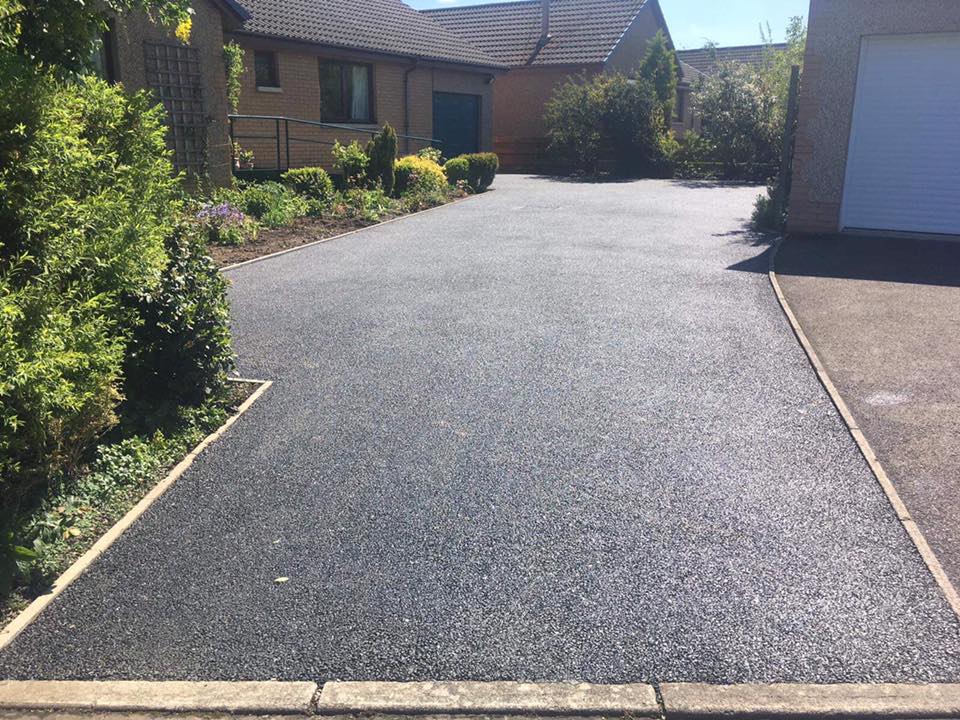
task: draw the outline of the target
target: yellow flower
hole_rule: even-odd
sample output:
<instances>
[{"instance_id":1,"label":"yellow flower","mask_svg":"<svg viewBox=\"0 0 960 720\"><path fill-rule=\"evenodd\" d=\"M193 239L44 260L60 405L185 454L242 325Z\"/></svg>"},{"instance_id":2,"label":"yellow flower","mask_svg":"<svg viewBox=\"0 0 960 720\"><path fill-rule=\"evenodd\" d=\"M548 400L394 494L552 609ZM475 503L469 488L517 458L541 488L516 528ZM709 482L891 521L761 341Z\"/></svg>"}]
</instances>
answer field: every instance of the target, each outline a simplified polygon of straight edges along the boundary
<instances>
[{"instance_id":1,"label":"yellow flower","mask_svg":"<svg viewBox=\"0 0 960 720\"><path fill-rule=\"evenodd\" d=\"M192 30L192 18L187 18L181 22L176 28L174 33L176 38L185 44L189 44Z\"/></svg>"}]
</instances>

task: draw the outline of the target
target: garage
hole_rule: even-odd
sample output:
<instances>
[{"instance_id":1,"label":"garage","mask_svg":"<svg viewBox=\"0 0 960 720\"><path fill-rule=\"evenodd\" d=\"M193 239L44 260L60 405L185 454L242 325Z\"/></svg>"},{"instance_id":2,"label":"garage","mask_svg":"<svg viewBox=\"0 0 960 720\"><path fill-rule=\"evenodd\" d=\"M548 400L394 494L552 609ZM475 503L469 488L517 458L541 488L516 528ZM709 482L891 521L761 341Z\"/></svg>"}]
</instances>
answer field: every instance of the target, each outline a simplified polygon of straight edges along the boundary
<instances>
[{"instance_id":1,"label":"garage","mask_svg":"<svg viewBox=\"0 0 960 720\"><path fill-rule=\"evenodd\" d=\"M940 234L960 234L960 32L904 35L879 35L862 37L841 211L841 228Z\"/></svg>"},{"instance_id":2,"label":"garage","mask_svg":"<svg viewBox=\"0 0 960 720\"><path fill-rule=\"evenodd\" d=\"M450 158L461 154L478 152L480 136L480 113L481 99L479 95L447 92L433 92L433 136L442 142L441 149L445 157Z\"/></svg>"}]
</instances>

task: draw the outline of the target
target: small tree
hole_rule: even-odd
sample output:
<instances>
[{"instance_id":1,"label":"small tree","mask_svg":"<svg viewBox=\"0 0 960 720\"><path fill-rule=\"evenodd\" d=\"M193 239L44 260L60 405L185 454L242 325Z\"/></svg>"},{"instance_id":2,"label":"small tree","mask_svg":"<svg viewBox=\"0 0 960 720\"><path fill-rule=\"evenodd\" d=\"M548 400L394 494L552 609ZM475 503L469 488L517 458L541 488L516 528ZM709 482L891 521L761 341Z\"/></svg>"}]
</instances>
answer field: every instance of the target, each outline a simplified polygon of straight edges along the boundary
<instances>
[{"instance_id":1,"label":"small tree","mask_svg":"<svg viewBox=\"0 0 960 720\"><path fill-rule=\"evenodd\" d=\"M366 147L366 153L369 159L367 174L371 182L379 181L384 192L388 195L392 194L395 182L395 164L397 157L398 142L396 132L389 124L385 124L381 130L369 142Z\"/></svg>"},{"instance_id":2,"label":"small tree","mask_svg":"<svg viewBox=\"0 0 960 720\"><path fill-rule=\"evenodd\" d=\"M652 83L658 101L663 111L665 126L669 127L672 120L677 94L678 74L675 53L662 30L658 30L657 34L649 41L647 52L639 67L639 76Z\"/></svg>"}]
</instances>

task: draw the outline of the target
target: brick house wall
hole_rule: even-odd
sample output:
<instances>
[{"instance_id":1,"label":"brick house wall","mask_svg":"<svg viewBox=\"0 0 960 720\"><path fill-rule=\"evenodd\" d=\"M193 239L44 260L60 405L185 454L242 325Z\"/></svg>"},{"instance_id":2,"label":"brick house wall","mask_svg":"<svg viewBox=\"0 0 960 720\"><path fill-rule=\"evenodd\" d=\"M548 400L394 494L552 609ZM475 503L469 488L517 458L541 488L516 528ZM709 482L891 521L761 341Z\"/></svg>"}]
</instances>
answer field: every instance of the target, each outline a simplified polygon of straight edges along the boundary
<instances>
[{"instance_id":1,"label":"brick house wall","mask_svg":"<svg viewBox=\"0 0 960 720\"><path fill-rule=\"evenodd\" d=\"M800 97L788 231L796 233L832 233L840 230L840 216L862 38L870 35L936 33L960 28L960 3L955 0L811 0L807 43Z\"/></svg>"},{"instance_id":2,"label":"brick house wall","mask_svg":"<svg viewBox=\"0 0 960 720\"><path fill-rule=\"evenodd\" d=\"M601 72L631 73L636 70L647 51L648 43L660 29L668 30L657 2L647 2L636 16L604 63L571 65L534 65L527 67L512 68L506 75L497 78L494 87L494 150L500 157L501 165L506 171L521 172L541 172L562 169L547 154L546 125L544 119L545 109L557 86L572 78L583 76L589 78ZM684 98L680 105L684 110L684 116L672 126L680 135L692 124L692 107L687 97L690 88L683 88Z\"/></svg>"},{"instance_id":3,"label":"brick house wall","mask_svg":"<svg viewBox=\"0 0 960 720\"><path fill-rule=\"evenodd\" d=\"M494 81L493 150L499 155L502 169L514 172L533 172L550 170L552 165L547 155L546 125L544 120L545 108L557 86L565 83L568 79L580 76L592 77L603 70L603 65L575 65L571 66L539 66L512 69Z\"/></svg>"},{"instance_id":4,"label":"brick house wall","mask_svg":"<svg viewBox=\"0 0 960 720\"><path fill-rule=\"evenodd\" d=\"M489 75L483 72L355 51L325 48L304 44L237 34L232 37L245 51L239 114L279 116L321 122L320 65L324 60L370 64L372 68L374 123L349 125L353 130L321 128L290 123L289 167L319 166L332 170L331 148L336 139L345 144L355 139L364 145L383 124L388 123L400 134L430 139L433 131L433 91L465 92L481 95L481 147L488 150L492 143L491 121L493 99ZM275 135L276 123L272 121L238 120L234 127L240 146L254 153L256 169L277 169L277 142L272 139L243 139L244 135ZM254 54L257 50L275 52L280 91L258 89L255 81ZM398 151L402 154L413 153L430 143L423 140L400 139ZM284 127L280 126L280 169L287 167L287 140ZM404 85L408 99L404 103Z\"/></svg>"},{"instance_id":5,"label":"brick house wall","mask_svg":"<svg viewBox=\"0 0 960 720\"><path fill-rule=\"evenodd\" d=\"M192 4L194 12L191 36L189 46L197 50L200 70L203 108L206 115L206 173L212 182L221 186L231 181L231 153L228 135L225 67L223 62L224 18L220 10L209 0L198 0ZM172 48L184 46L173 36L173 28L164 28L153 23L142 13L131 13L115 20L112 36L112 48L114 78L131 91L150 89L146 67L146 44L159 44Z\"/></svg>"}]
</instances>

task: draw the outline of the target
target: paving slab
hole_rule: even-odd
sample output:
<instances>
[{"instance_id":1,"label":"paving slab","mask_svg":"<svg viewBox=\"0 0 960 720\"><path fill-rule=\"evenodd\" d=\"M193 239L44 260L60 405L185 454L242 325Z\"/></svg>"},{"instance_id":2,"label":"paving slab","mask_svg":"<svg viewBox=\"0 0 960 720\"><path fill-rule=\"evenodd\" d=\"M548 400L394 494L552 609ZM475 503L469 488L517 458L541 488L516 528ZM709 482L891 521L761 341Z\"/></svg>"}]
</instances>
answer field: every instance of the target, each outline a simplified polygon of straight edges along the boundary
<instances>
[{"instance_id":1,"label":"paving slab","mask_svg":"<svg viewBox=\"0 0 960 720\"><path fill-rule=\"evenodd\" d=\"M157 503L0 655L0 677L34 679L285 680L645 682L943 682L960 680L960 632L955 618L807 362L768 285L768 250L743 230L758 189L659 181L589 184L506 176L484 197L230 272L234 327L242 374L275 380L271 390L189 469Z\"/></svg>"},{"instance_id":2,"label":"paving slab","mask_svg":"<svg viewBox=\"0 0 960 720\"><path fill-rule=\"evenodd\" d=\"M960 465L960 361L960 242L884 237L799 237L787 239L779 251L775 264L783 292L859 426L955 586L960 586Z\"/></svg>"}]
</instances>

